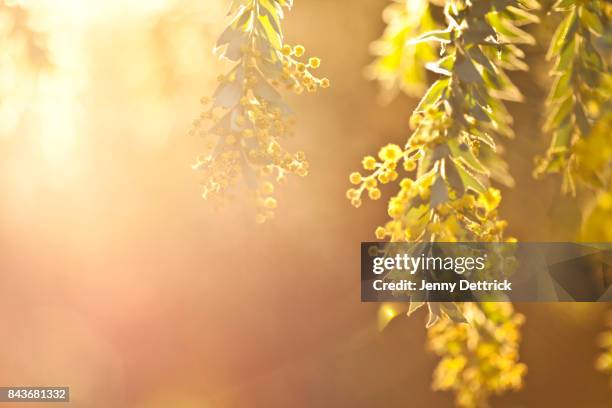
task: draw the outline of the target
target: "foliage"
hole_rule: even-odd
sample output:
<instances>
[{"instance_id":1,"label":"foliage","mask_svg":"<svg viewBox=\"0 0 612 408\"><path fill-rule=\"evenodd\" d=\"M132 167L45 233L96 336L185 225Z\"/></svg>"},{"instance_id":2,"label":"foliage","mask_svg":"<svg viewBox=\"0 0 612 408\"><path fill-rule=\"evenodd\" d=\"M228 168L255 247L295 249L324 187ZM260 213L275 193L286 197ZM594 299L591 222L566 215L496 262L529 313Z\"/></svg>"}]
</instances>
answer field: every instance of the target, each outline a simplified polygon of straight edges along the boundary
<instances>
[{"instance_id":1,"label":"foliage","mask_svg":"<svg viewBox=\"0 0 612 408\"><path fill-rule=\"evenodd\" d=\"M371 44L371 52L377 57L366 69L366 76L372 80L378 80L385 92L385 99L389 100L397 95L400 91L412 96L419 96L425 91L426 75L424 63L436 60L435 47L431 44L426 42L414 43L408 41L422 34L439 28L431 14L429 0L418 0L412 1L394 0L394 2L386 7L383 13L383 18L386 23L386 28L381 38Z\"/></svg>"},{"instance_id":2,"label":"foliage","mask_svg":"<svg viewBox=\"0 0 612 408\"><path fill-rule=\"evenodd\" d=\"M428 90L411 117L414 130L404 147L392 144L382 147L377 158L367 155L361 164L369 174L352 173L349 181L356 186L347 191L347 196L355 207L361 206L363 193L367 191L370 198L375 200L381 197L379 185L397 181L401 170L413 176L403 178L399 183L400 191L389 200L388 211L391 221L376 230L377 239L389 238L393 241L500 241L506 223L497 219L497 208L501 199L499 191L489 187L491 179L511 186L512 181L505 164L498 155L500 137L513 137L511 126L512 119L500 99L520 100L520 94L502 68L523 69L522 52L515 44L533 42L532 37L518 27L536 18L526 11L526 5L533 7L538 4L501 0L473 4L450 0L444 9L449 28L427 33L411 41L415 43L434 42L441 44L441 59L426 67L442 76Z\"/></svg>"},{"instance_id":3,"label":"foliage","mask_svg":"<svg viewBox=\"0 0 612 408\"><path fill-rule=\"evenodd\" d=\"M225 75L219 77L219 86L211 99L203 98L204 109L200 117L194 122L191 134L199 134L207 139L207 152L199 157L193 168L203 173L203 198L208 199L219 199L234 188L240 179L244 181L259 209L256 220L261 223L272 217L277 204L273 196L275 182L281 182L291 173L302 177L308 174L308 163L303 152L290 153L281 144L286 137L292 135L293 120L291 110L283 101L278 89L282 87L300 94L304 91L312 92L329 86L329 80L316 78L312 72L320 66L319 58L303 59L305 51L303 46L292 47L283 43L281 24L283 9L292 7L293 0L234 0L230 9L231 22L217 41L216 50L220 56L232 62L234 67Z\"/></svg>"},{"instance_id":4,"label":"foliage","mask_svg":"<svg viewBox=\"0 0 612 408\"><path fill-rule=\"evenodd\" d=\"M497 210L501 200L501 193L490 186L491 180L510 186L514 183L501 156L501 139L513 137L512 120L502 100L521 101L521 95L504 70L527 70L519 44L534 44L534 39L520 27L539 20L529 11L538 8L537 1L497 0L486 2L448 0L443 8L448 28L426 32L408 41L405 47L388 47L387 68L396 67L395 78L420 79L418 67L407 68L397 61L416 62L412 55L419 44L437 44L440 49L440 60L424 64L425 68L440 76L426 92L411 117L413 132L404 146L389 144L381 148L377 156L366 156L361 163L366 173L353 172L349 181L355 186L347 191L347 197L355 207L361 207L364 192L373 200L382 198L381 185L399 181L399 192L388 201L389 222L375 230L376 238L393 241L448 242L504 240L505 221L498 219ZM512 304L434 303L411 299L408 315L427 303L429 311L429 344L443 358L434 375L434 389L456 390L458 404L467 407L485 406L488 395L520 387L526 367L518 362L519 327L523 318L513 312ZM412 33L422 27L407 18L404 31L397 27L388 28L383 39L393 43L393 33ZM383 305L378 318L382 328L395 313L389 305ZM379 68L377 79L384 81L389 77ZM385 60L379 58L375 64L381 65ZM404 90L411 93L415 87Z\"/></svg>"},{"instance_id":5,"label":"foliage","mask_svg":"<svg viewBox=\"0 0 612 408\"><path fill-rule=\"evenodd\" d=\"M557 0L551 9L563 13L564 17L552 38L547 57L554 60L552 73L555 78L547 100L548 108L544 130L552 135L551 144L545 156L536 159L535 177L553 173L563 173L562 192L576 195L577 187L588 187L594 192L593 197L585 207L579 239L588 242L612 242L612 76L610 72L610 64L612 41L612 28L609 23L612 12L612 4L599 0ZM607 350L598 357L596 368L612 376L612 333L608 331L601 336L601 344Z\"/></svg>"},{"instance_id":6,"label":"foliage","mask_svg":"<svg viewBox=\"0 0 612 408\"><path fill-rule=\"evenodd\" d=\"M511 303L485 303L481 304L467 303L463 306L469 324L456 324L449 320L441 320L429 330L429 344L432 350L442 358L434 373L434 389L455 391L457 405L465 408L486 406L489 394L498 394L508 389L519 389L527 367L518 361L518 346L520 338L520 327L524 320L523 316L514 312Z\"/></svg>"},{"instance_id":7,"label":"foliage","mask_svg":"<svg viewBox=\"0 0 612 408\"><path fill-rule=\"evenodd\" d=\"M547 57L554 60L552 74L555 78L547 100L548 110L544 130L552 135L552 142L545 157L537 158L536 163L535 175L539 177L547 173L563 173L562 191L566 193L576 194L576 178L585 185L597 189L602 188L605 181L599 171L592 166L592 162L601 162L602 158L591 141L585 141L593 131L594 123L598 121L601 115L610 110L610 101L612 97L612 77L609 70L609 60L612 37L608 14L612 11L612 4L598 0L584 0L578 1L558 0L552 9L564 13L564 18L552 38ZM610 142L609 133L604 136Z\"/></svg>"}]
</instances>

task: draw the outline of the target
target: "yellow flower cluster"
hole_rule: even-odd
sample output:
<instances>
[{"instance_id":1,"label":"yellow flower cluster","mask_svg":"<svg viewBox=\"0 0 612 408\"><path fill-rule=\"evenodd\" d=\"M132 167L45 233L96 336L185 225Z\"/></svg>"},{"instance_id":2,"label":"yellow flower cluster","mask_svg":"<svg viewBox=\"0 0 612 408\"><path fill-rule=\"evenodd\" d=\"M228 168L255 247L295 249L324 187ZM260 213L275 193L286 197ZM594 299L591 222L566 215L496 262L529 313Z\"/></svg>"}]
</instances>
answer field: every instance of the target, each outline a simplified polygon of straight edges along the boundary
<instances>
[{"instance_id":1,"label":"yellow flower cluster","mask_svg":"<svg viewBox=\"0 0 612 408\"><path fill-rule=\"evenodd\" d=\"M605 350L598 357L596 364L596 368L606 374L610 377L610 384L612 387L612 314L610 314L609 319L609 330L601 334L599 338L599 344Z\"/></svg>"},{"instance_id":2,"label":"yellow flower cluster","mask_svg":"<svg viewBox=\"0 0 612 408\"><path fill-rule=\"evenodd\" d=\"M391 220L384 225L376 228L375 234L378 240L388 238L392 241L411 241L434 238L438 241L452 242L472 240L483 241L502 241L506 222L497 220L497 211L501 198L500 191L492 188L477 194L468 193L461 195L449 186L442 175L443 159L430 171L415 179L405 177L399 183L400 191L388 201L387 212ZM361 207L363 194L367 191L369 198L377 201L381 196L380 184L385 184L399 179L398 166L404 171L409 173L416 169L418 160L423 156L421 150L415 146L404 150L394 144L387 144L378 153L379 160L371 156L366 156L362 162L364 170L369 171L369 176L354 171L349 177L349 181L356 186L347 190L347 197L355 207ZM448 198L432 206L428 204L432 202L432 194L439 194Z\"/></svg>"},{"instance_id":3,"label":"yellow flower cluster","mask_svg":"<svg viewBox=\"0 0 612 408\"><path fill-rule=\"evenodd\" d=\"M387 203L388 222L375 229L376 237L381 240L422 242L503 241L506 222L498 219L498 209L501 199L500 191L489 187L491 180L510 186L514 183L499 152L499 138L513 136L512 119L501 100L520 101L521 94L503 71L527 66L517 55L518 45L535 41L522 27L538 19L530 11L541 7L537 1L515 0L503 3L454 1L444 2L444 12L448 25L445 30L430 30L415 37L429 18L428 13L417 13L413 8L427 9L427 2L398 0L394 10L406 9L405 18L393 17L389 24L372 77L381 81L392 80L388 89L400 89L409 94L424 83L424 67L439 75L439 79L429 87L410 118L412 133L403 148L393 143L383 147L377 157L367 156L361 161L365 172L354 172L348 178L353 186L346 193L354 207L361 207L364 193L374 200L381 198L380 186L397 180L400 189ZM519 327L523 316L514 314L511 304L444 304L413 300L410 304L408 314L426 304L429 310L428 327L438 321L429 331L431 347L443 358L435 373L434 388L455 390L459 405L466 407L485 406L488 395L519 387L526 369L518 360ZM433 43L434 50L440 45L440 60L424 65ZM388 308L381 308L381 316L393 318ZM506 259L509 254L495 256L494 263ZM508 262L506 270L512 271L512 262ZM465 318L469 324L457 323Z\"/></svg>"},{"instance_id":4,"label":"yellow flower cluster","mask_svg":"<svg viewBox=\"0 0 612 408\"><path fill-rule=\"evenodd\" d=\"M351 200L352 205L358 208L362 203L361 197L365 190L368 192L368 196L373 200L378 200L381 196L381 192L379 188L379 184L387 184L394 181L398 178L397 166L399 161L404 158L405 153L398 145L392 144L388 144L381 149L378 155L380 162L371 156L366 156L362 162L363 168L368 171L373 171L369 176L363 176L358 172L354 172L348 177L351 184L358 186L347 191L347 198ZM405 164L413 160L414 159L406 159Z\"/></svg>"},{"instance_id":5,"label":"yellow flower cluster","mask_svg":"<svg viewBox=\"0 0 612 408\"><path fill-rule=\"evenodd\" d=\"M203 98L204 109L193 125L190 134L202 136L207 139L206 151L193 166L203 174L202 186L204 199L220 199L231 194L242 179L248 190L248 196L253 197L258 209L255 221L262 223L271 218L278 203L273 196L275 184L284 181L288 175L293 174L303 177L308 174L309 167L303 152L291 153L282 146L285 138L293 135L294 120L289 107L284 103L278 90L283 86L298 93L306 90L312 92L329 86L329 80L316 78L311 72L321 66L321 60L313 57L302 63L305 52L304 46L282 45L280 25L283 15L282 7L290 7L291 3L283 1L261 3L257 1L242 2L234 1L232 7L234 15L232 22L220 37L216 48L220 55L236 63L227 75L219 76L219 86L212 98Z\"/></svg>"},{"instance_id":6,"label":"yellow flower cluster","mask_svg":"<svg viewBox=\"0 0 612 408\"><path fill-rule=\"evenodd\" d=\"M203 178L203 195L204 199L217 198L229 187L235 185L241 176L250 177L254 180L257 202L260 209L255 220L262 222L273 217L273 211L276 207L276 201L269 196L274 193L274 186L271 181L283 182L290 173L303 177L308 174L309 165L303 152L292 154L283 149L279 142L280 139L292 133L293 120L286 117L280 109L271 107L266 101L251 97L243 97L240 103L240 114L226 113L232 122L228 126L224 126L224 116L216 114L214 106L207 106L199 121L195 121L192 133L215 139L217 143L209 143L209 151L207 155L200 157L193 167L197 170L202 170ZM214 132L207 132L204 128L212 120Z\"/></svg>"},{"instance_id":7,"label":"yellow flower cluster","mask_svg":"<svg viewBox=\"0 0 612 408\"><path fill-rule=\"evenodd\" d=\"M304 47L300 45L293 47L289 45L284 45L281 52L284 57L282 62L283 66L283 71L281 75L281 81L285 84L287 88L292 90L300 95L305 90L309 92L314 92L319 88L329 88L330 82L328 78L323 78L319 79L310 72L320 67L322 61L318 58L314 57L309 58L307 62L301 62L300 59L306 52Z\"/></svg>"},{"instance_id":8,"label":"yellow flower cluster","mask_svg":"<svg viewBox=\"0 0 612 408\"><path fill-rule=\"evenodd\" d=\"M525 319L521 314L515 313L510 303L466 303L461 305L468 323L457 323L447 318L440 320L428 330L428 343L431 350L442 358L434 373L433 388L437 390L453 390L456 394L457 406L467 408L485 407L489 395L502 393L507 390L519 390L527 370L525 365L519 362L520 327Z\"/></svg>"}]
</instances>

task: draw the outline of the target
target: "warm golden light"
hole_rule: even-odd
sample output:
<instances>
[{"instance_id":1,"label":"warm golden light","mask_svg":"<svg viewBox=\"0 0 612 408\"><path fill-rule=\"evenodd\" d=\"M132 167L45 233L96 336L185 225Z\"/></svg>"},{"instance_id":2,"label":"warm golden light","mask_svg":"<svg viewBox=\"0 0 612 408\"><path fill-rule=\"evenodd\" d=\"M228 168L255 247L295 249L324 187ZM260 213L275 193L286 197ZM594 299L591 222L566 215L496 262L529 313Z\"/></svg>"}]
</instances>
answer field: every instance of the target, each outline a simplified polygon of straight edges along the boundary
<instances>
[{"instance_id":1,"label":"warm golden light","mask_svg":"<svg viewBox=\"0 0 612 408\"><path fill-rule=\"evenodd\" d=\"M438 358L425 352L427 305L406 317L408 303L360 303L360 243L372 240L376 224L385 236L390 184L370 189L356 212L345 197L350 172L377 169L379 148L386 145L385 159L401 152L411 131L409 117L418 100L405 95L383 108L377 103L378 87L364 78L363 67L373 60L368 48L386 26L380 13L391 0L296 0L281 23L289 51L307 49L302 59L331 81L331 88L298 96L282 85L279 91L295 117L295 136L284 139L289 151L303 151L309 162L308 175L257 191L279 197L261 202L276 213L260 226L244 178L217 203L202 200L201 175L190 166L205 153L207 140L189 131L202 113L202 97L211 97L219 85L218 76L229 72L234 65L213 55L214 45L228 23L229 0L0 0L0 323L0 385L70 386L72 408L186 408L416 406L450 406L450 395L431 392L432 369ZM603 377L592 369L598 320L606 306L602 303L567 308L516 304L516 309L527 316L520 353L529 365L529 382L523 393L495 398L505 406L599 406L609 398ZM551 184L532 180L532 159L542 138L536 103L510 105L517 136L504 151L520 188L503 191L504 205L498 209L514 235L535 241L570 240L570 221L581 217ZM540 86L550 80L543 63L529 72L512 72L534 100L545 95ZM426 0L406 2L408 20L423 14ZM543 51L541 46L527 48L529 60L536 60Z\"/></svg>"}]
</instances>

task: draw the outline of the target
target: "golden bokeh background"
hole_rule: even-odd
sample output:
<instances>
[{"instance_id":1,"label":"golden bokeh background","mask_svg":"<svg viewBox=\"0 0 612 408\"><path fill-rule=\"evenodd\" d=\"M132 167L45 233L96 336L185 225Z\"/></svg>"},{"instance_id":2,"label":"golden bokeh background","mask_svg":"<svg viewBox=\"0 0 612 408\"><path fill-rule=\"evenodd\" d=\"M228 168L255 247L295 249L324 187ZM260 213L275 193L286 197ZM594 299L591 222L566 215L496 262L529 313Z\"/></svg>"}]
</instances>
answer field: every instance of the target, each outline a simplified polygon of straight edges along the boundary
<instances>
[{"instance_id":1,"label":"golden bokeh background","mask_svg":"<svg viewBox=\"0 0 612 408\"><path fill-rule=\"evenodd\" d=\"M210 52L226 21L227 0L5 0L0 5L0 320L0 385L70 386L73 408L110 408L359 407L452 406L452 394L430 392L431 374L437 359L425 351L424 314L395 319L382 334L376 330L376 305L359 302L359 242L372 239L374 228L386 218L384 203L368 203L357 212L344 197L349 172L358 167L361 157L388 142L400 143L407 137L409 113L417 101L403 96L385 107L377 103L377 85L364 80L362 68L369 63L368 45L384 29L380 16L386 0L298 0L284 23L287 42L301 44L324 61L320 72L332 80L332 88L311 96L286 96L298 115L298 136L289 143L306 151L311 165L311 176L292 180L281 189L276 220L263 226L255 225L249 202L238 197L218 212L200 198L198 175L189 167L201 148L201 140L187 136L201 96L213 93L216 77L228 67ZM527 315L522 352L529 369L525 390L492 400L495 407L607 407L612 397L604 376L593 369L605 304L561 305L532 304L516 306ZM571 240L579 220L577 206L557 193L558 180L533 181L532 157L546 148L546 139L538 130L548 68L541 63L531 73L514 76L528 98L525 104L510 107L516 119L517 138L506 152L518 187L504 192L503 215L510 221L510 232L521 240ZM530 57L541 62L542 46L529 49Z\"/></svg>"}]
</instances>

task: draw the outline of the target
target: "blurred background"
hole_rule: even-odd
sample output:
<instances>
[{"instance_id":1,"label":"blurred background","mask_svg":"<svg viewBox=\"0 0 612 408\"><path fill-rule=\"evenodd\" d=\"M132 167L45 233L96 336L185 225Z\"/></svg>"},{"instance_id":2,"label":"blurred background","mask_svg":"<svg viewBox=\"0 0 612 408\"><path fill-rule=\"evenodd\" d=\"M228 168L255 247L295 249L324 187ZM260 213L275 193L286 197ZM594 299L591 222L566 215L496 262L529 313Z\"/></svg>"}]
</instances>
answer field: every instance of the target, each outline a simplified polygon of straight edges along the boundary
<instances>
[{"instance_id":1,"label":"blurred background","mask_svg":"<svg viewBox=\"0 0 612 408\"><path fill-rule=\"evenodd\" d=\"M359 303L359 242L373 239L373 229L387 218L384 202L368 203L356 211L345 198L349 172L358 168L361 158L389 142L403 143L409 133L408 118L417 101L402 96L387 106L377 104L378 86L363 79L363 69L371 60L367 46L383 32L382 12L387 0L298 0L285 21L286 42L305 45L308 53L323 58L321 73L331 79L332 87L315 95L286 97L297 113L298 135L288 143L307 152L312 172L306 179L293 179L281 189L276 220L262 226L254 224L249 201L237 199L218 212L200 198L198 174L189 168L202 147L202 140L186 136L203 96L213 93L216 77L228 67L210 52L225 23L228 0L6 0L0 2L0 318L0 385L71 386L72 408L339 407L452 407L452 394L430 392L430 381L437 358L425 350L424 312L396 319L380 334L376 327L377 305ZM606 304L518 304L516 308L527 316L521 353L529 367L525 390L492 399L494 407L608 407L612 397L606 378L592 367L597 352L596 336L603 328ZM526 95L526 103L511 105L517 136L506 153L518 188L503 193L502 214L510 222L510 234L523 241L573 240L579 223L578 206L558 194L559 179L532 180L532 156L545 151L548 141L538 130L549 67L540 63L530 72L513 76ZM527 49L531 60L542 61L544 46Z\"/></svg>"}]
</instances>

